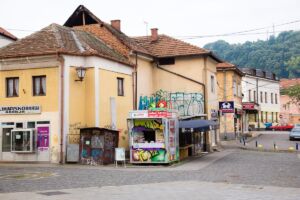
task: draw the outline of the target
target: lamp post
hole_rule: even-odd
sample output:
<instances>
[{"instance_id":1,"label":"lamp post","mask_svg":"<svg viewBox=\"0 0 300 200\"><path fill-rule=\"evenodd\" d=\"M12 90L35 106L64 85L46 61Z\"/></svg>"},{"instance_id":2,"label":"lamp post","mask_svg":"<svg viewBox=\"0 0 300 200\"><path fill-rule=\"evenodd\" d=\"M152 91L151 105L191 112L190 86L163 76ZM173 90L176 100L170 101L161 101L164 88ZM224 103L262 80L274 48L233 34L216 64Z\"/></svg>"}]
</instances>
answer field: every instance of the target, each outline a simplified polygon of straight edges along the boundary
<instances>
[{"instance_id":1,"label":"lamp post","mask_svg":"<svg viewBox=\"0 0 300 200\"><path fill-rule=\"evenodd\" d=\"M76 67L76 72L79 79L77 80L74 81L83 81L84 78L86 73L86 68L82 67L78 67L77 69Z\"/></svg>"}]
</instances>

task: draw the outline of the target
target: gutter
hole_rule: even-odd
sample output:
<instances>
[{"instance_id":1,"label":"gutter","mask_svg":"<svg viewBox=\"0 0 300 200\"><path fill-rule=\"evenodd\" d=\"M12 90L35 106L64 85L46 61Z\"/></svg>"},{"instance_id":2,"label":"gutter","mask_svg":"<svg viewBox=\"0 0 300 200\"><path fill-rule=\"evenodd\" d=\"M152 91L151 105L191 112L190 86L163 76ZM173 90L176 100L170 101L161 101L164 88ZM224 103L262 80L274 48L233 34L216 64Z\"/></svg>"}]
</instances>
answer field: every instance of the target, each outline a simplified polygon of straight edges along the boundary
<instances>
[{"instance_id":1,"label":"gutter","mask_svg":"<svg viewBox=\"0 0 300 200\"><path fill-rule=\"evenodd\" d=\"M61 67L60 75L61 81L60 101L61 106L60 107L60 159L59 163L62 164L64 164L63 143L64 145L64 70L65 66L64 59L57 51L57 58L61 65L60 67Z\"/></svg>"},{"instance_id":2,"label":"gutter","mask_svg":"<svg viewBox=\"0 0 300 200\"><path fill-rule=\"evenodd\" d=\"M206 112L207 105L206 96L206 87L204 83L197 81L188 77L182 75L175 72L173 72L164 68L160 66L158 62L156 61L157 68L164 71L177 76L190 81L200 85L203 87L203 91L204 103L204 111Z\"/></svg>"}]
</instances>

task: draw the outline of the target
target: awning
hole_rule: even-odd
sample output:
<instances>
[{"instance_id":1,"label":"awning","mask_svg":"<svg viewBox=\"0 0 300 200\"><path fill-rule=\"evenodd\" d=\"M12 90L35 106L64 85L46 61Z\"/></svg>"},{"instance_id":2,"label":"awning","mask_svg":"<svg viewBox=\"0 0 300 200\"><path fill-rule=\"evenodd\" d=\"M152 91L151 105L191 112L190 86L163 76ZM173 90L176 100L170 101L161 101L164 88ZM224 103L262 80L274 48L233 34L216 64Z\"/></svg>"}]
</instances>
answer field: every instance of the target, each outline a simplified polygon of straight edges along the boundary
<instances>
[{"instance_id":1,"label":"awning","mask_svg":"<svg viewBox=\"0 0 300 200\"><path fill-rule=\"evenodd\" d=\"M218 122L211 120L204 120L200 119L196 119L194 120L185 120L179 121L179 128L190 128L204 130L209 130L212 128L210 127L214 127L218 125Z\"/></svg>"}]
</instances>

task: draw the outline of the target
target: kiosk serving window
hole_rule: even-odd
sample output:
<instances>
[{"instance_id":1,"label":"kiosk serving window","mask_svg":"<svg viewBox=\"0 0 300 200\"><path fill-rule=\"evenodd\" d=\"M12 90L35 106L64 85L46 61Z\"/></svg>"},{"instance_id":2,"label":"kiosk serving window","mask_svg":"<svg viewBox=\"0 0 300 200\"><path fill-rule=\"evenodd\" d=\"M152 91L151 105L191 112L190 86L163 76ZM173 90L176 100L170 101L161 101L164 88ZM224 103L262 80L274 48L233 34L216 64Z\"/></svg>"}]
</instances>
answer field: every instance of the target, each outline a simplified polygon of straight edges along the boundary
<instances>
[{"instance_id":1,"label":"kiosk serving window","mask_svg":"<svg viewBox=\"0 0 300 200\"><path fill-rule=\"evenodd\" d=\"M31 153L29 152L34 152L35 148L35 139L33 130L29 129L20 129L16 130L12 130L11 133L11 152L22 153L27 153L25 152Z\"/></svg>"}]
</instances>

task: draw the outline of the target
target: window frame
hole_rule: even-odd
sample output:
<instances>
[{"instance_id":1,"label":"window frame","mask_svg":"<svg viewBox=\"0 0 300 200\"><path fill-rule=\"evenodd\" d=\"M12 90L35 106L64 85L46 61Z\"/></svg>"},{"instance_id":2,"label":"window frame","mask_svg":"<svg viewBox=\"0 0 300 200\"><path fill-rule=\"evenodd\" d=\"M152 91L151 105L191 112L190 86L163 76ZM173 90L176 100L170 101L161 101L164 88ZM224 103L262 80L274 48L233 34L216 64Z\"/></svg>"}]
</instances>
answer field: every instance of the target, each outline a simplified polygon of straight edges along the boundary
<instances>
[{"instance_id":1,"label":"window frame","mask_svg":"<svg viewBox=\"0 0 300 200\"><path fill-rule=\"evenodd\" d=\"M19 97L19 77L7 77L6 80L6 97L8 98ZM9 80L13 80L13 93L10 97L9 92ZM17 82L18 86L16 89L16 80L18 80Z\"/></svg>"},{"instance_id":2,"label":"window frame","mask_svg":"<svg viewBox=\"0 0 300 200\"><path fill-rule=\"evenodd\" d=\"M38 76L32 76L32 95L35 96L46 96L46 90L47 86L46 82L47 78L46 80L46 75L40 75ZM39 93L36 93L36 84L35 79L41 79L39 80L40 84L40 89ZM43 79L44 77L45 79L45 88L43 88L43 83L42 85Z\"/></svg>"},{"instance_id":3,"label":"window frame","mask_svg":"<svg viewBox=\"0 0 300 200\"><path fill-rule=\"evenodd\" d=\"M125 96L124 93L124 78L118 77L117 78L117 92L118 96Z\"/></svg>"}]
</instances>

